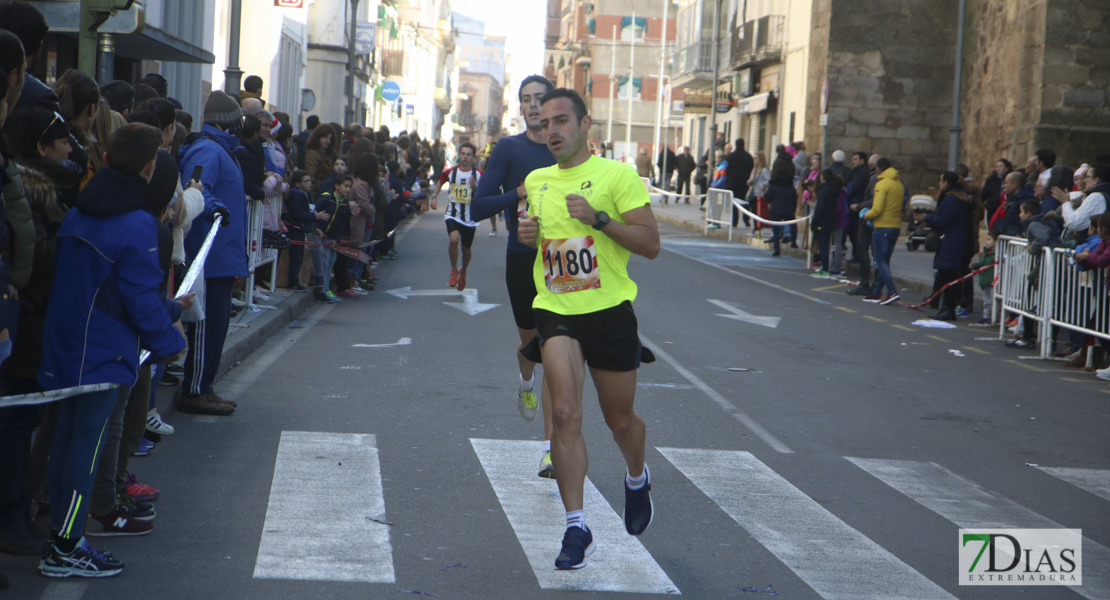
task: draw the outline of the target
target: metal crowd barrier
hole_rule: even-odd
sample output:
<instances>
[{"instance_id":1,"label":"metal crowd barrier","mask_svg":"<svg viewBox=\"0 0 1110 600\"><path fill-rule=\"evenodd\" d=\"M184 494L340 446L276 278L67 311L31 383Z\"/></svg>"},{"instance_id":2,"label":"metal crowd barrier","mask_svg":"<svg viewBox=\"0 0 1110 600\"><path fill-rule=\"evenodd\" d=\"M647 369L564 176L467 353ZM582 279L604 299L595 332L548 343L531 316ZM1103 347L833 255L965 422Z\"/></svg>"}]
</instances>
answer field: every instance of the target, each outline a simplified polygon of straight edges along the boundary
<instances>
[{"instance_id":1,"label":"metal crowd barrier","mask_svg":"<svg viewBox=\"0 0 1110 600\"><path fill-rule=\"evenodd\" d=\"M995 287L995 302L1000 307L999 338L1004 338L1006 333L1005 318L1009 313L1026 317L1037 323L1040 359L1048 359L1053 353L1053 328L1078 332L1105 339L1110 339L1110 299L1107 294L1105 269L1080 270L1072 263L1072 250L1044 248L1039 255L1029 254L1027 240L1001 235L996 246L997 267L997 283Z\"/></svg>"},{"instance_id":2,"label":"metal crowd barrier","mask_svg":"<svg viewBox=\"0 0 1110 600\"><path fill-rule=\"evenodd\" d=\"M275 290L279 250L263 247L265 205L269 205L276 215L280 215L282 211L282 196L279 194L266 196L263 201L248 200L248 231L247 246L249 273L244 298L247 307L254 305L253 300L256 277L256 270L260 267L268 264L272 265L270 270L269 287L271 291ZM276 307L265 305L255 305L259 308L272 309Z\"/></svg>"},{"instance_id":3,"label":"metal crowd barrier","mask_svg":"<svg viewBox=\"0 0 1110 600\"><path fill-rule=\"evenodd\" d=\"M1052 282L1052 287L1046 289L1045 301L1048 325L1110 340L1110 316L1106 282L1106 269L1093 269L1081 271L1074 263L1072 250L1058 249L1046 250L1045 263L1048 281ZM1042 356L1047 358L1052 352L1050 336L1045 336L1046 341Z\"/></svg>"},{"instance_id":4,"label":"metal crowd barrier","mask_svg":"<svg viewBox=\"0 0 1110 600\"><path fill-rule=\"evenodd\" d=\"M708 232L710 224L715 224L728 229L728 240L732 242L733 230L731 214L731 209L733 198L731 191L723 189L711 188L707 191L705 218L705 226L704 233Z\"/></svg>"}]
</instances>

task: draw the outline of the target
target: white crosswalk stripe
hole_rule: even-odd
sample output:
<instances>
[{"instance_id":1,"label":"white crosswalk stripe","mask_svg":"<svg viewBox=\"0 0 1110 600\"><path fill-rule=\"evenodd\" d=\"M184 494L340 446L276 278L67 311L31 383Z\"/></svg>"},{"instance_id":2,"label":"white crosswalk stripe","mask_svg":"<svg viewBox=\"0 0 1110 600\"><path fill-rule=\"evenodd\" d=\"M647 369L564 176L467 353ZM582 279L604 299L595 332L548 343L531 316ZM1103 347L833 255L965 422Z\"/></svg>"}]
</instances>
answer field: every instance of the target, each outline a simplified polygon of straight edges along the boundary
<instances>
[{"instance_id":1,"label":"white crosswalk stripe","mask_svg":"<svg viewBox=\"0 0 1110 600\"><path fill-rule=\"evenodd\" d=\"M1063 468L1039 467L1040 470L1104 499L1110 501L1110 470L1074 468Z\"/></svg>"},{"instance_id":2,"label":"white crosswalk stripe","mask_svg":"<svg viewBox=\"0 0 1110 600\"><path fill-rule=\"evenodd\" d=\"M557 571L553 565L565 528L564 511L555 481L537 478L535 468L542 449L542 442L507 440L471 439L471 443L542 589L621 592L647 594L678 594L679 591L637 538L628 535L624 528L623 520L588 479L585 484L584 509L597 546L596 552L589 558L587 568L576 571ZM536 456L536 461L521 459Z\"/></svg>"},{"instance_id":3,"label":"white crosswalk stripe","mask_svg":"<svg viewBox=\"0 0 1110 600\"><path fill-rule=\"evenodd\" d=\"M828 511L748 452L734 451L657 448L671 463L747 531L824 598L880 599L895 598L953 598L946 591ZM869 574L864 580L859 577L860 572Z\"/></svg>"},{"instance_id":4,"label":"white crosswalk stripe","mask_svg":"<svg viewBox=\"0 0 1110 600\"><path fill-rule=\"evenodd\" d=\"M388 524L383 524L385 509L378 452L375 435L364 434L282 431L264 527L254 572L254 578L382 583L395 583L395 578ZM335 489L344 489L344 494L336 494Z\"/></svg>"},{"instance_id":5,"label":"white crosswalk stripe","mask_svg":"<svg viewBox=\"0 0 1110 600\"><path fill-rule=\"evenodd\" d=\"M896 490L962 528L973 529L1015 528L1034 529L1057 529L1063 526L998 494L990 491L932 462L854 458L848 457L850 461ZM1110 549L1085 537L1083 541L1084 564L1096 567L1084 569L1082 586L1070 588L1087 598L1110 599L1110 571L1104 568L1110 561Z\"/></svg>"},{"instance_id":6,"label":"white crosswalk stripe","mask_svg":"<svg viewBox=\"0 0 1110 600\"><path fill-rule=\"evenodd\" d=\"M254 572L254 578L375 583L396 583L389 527L386 518L379 455L374 434L283 431L281 435L264 526ZM658 451L709 499L823 598L881 599L890 598L949 599L953 595L867 536L850 526L749 452L659 447ZM471 444L541 589L676 595L682 593L641 542L625 532L619 504L611 504L587 478L585 485L585 511L598 546L584 570L559 572L553 565L564 530L564 511L555 482L536 477L535 468L543 445L539 441L471 439ZM851 463L962 529L1011 528L1056 529L1064 526L931 462L846 457ZM1088 598L1110 598L1110 573L1096 566L1110 563L1110 549L1084 537L1084 582L1072 590ZM1110 470L1040 467L1042 471L1110 502ZM340 497L332 493L338 486L348 491Z\"/></svg>"}]
</instances>

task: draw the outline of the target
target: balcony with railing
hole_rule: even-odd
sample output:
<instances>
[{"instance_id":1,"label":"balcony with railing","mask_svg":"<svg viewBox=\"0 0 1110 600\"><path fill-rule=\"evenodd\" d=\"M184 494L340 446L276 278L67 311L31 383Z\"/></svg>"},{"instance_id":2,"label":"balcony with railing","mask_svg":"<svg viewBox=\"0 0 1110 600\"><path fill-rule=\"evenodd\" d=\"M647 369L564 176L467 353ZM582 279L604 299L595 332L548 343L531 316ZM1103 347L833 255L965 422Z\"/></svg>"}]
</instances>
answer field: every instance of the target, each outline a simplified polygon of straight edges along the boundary
<instances>
[{"instance_id":1,"label":"balcony with railing","mask_svg":"<svg viewBox=\"0 0 1110 600\"><path fill-rule=\"evenodd\" d=\"M713 78L712 49L712 41L697 41L678 51L675 67L674 83L675 87L704 87L709 85Z\"/></svg>"},{"instance_id":2,"label":"balcony with railing","mask_svg":"<svg viewBox=\"0 0 1110 600\"><path fill-rule=\"evenodd\" d=\"M772 63L781 60L785 37L785 17L781 15L770 15L749 21L733 29L731 53L731 66L734 70Z\"/></svg>"},{"instance_id":3,"label":"balcony with railing","mask_svg":"<svg viewBox=\"0 0 1110 600\"><path fill-rule=\"evenodd\" d=\"M383 76L400 76L404 75L403 62L403 49L383 49L381 53L381 71Z\"/></svg>"}]
</instances>

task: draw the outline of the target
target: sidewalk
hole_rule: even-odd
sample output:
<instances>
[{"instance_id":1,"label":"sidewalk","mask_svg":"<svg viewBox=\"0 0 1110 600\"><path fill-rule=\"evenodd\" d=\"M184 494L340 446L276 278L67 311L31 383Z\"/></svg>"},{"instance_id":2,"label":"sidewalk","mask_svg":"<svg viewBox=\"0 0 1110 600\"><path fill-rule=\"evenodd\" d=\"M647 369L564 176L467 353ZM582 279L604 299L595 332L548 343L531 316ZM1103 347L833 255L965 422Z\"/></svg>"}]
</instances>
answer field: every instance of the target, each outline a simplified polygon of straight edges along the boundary
<instances>
[{"instance_id":1,"label":"sidewalk","mask_svg":"<svg viewBox=\"0 0 1110 600\"><path fill-rule=\"evenodd\" d=\"M262 308L256 313L241 308L238 315L232 318L228 332L217 376L217 380L253 352L263 346L268 340L314 304L313 293L292 293L285 289L280 288L269 294L269 300L262 301L255 297L255 304L272 308ZM164 417L171 415L176 411L176 402L181 393L181 385L171 386L159 386L156 401L157 410ZM158 387L159 382L151 382Z\"/></svg>"},{"instance_id":2,"label":"sidewalk","mask_svg":"<svg viewBox=\"0 0 1110 600\"><path fill-rule=\"evenodd\" d=\"M916 301L918 294L922 297L932 293L934 274L932 266L934 255L921 249L912 252L906 248L904 233L896 244L891 263L892 273L896 284L901 291L912 293L906 300ZM691 199L690 204L671 202L662 205L658 200L653 201L652 209L658 220L695 231L701 234L704 230L704 212L700 211L698 201ZM762 241L771 237L770 227L754 233L750 227L745 227L741 219L739 227L733 230L733 242L748 245L772 253L771 246ZM799 245L797 249L782 246L781 254L805 260L806 252ZM728 240L728 229L723 228L715 230L709 230L707 234L710 238ZM845 264L845 268L851 278L858 280L859 272L855 265ZM847 255L851 254L851 245L849 241Z\"/></svg>"}]
</instances>

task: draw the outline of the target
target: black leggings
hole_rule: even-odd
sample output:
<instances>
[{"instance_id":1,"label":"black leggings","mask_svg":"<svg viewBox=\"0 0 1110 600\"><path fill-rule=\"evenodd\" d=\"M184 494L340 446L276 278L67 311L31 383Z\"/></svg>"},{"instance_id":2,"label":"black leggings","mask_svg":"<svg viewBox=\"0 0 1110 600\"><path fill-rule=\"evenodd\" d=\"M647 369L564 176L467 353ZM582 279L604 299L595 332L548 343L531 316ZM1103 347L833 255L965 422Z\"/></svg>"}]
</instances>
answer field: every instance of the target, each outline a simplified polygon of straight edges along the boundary
<instances>
[{"instance_id":1,"label":"black leggings","mask_svg":"<svg viewBox=\"0 0 1110 600\"><path fill-rule=\"evenodd\" d=\"M348 257L341 253L336 253L337 255L333 270L333 278L335 282L337 292L341 292L350 289L348 281Z\"/></svg>"},{"instance_id":2,"label":"black leggings","mask_svg":"<svg viewBox=\"0 0 1110 600\"><path fill-rule=\"evenodd\" d=\"M956 284L949 287L942 293L941 308L944 309L950 308L954 309L960 302L964 295L962 285ZM961 275L958 270L938 269L935 277L934 292L950 282L957 280Z\"/></svg>"}]
</instances>

